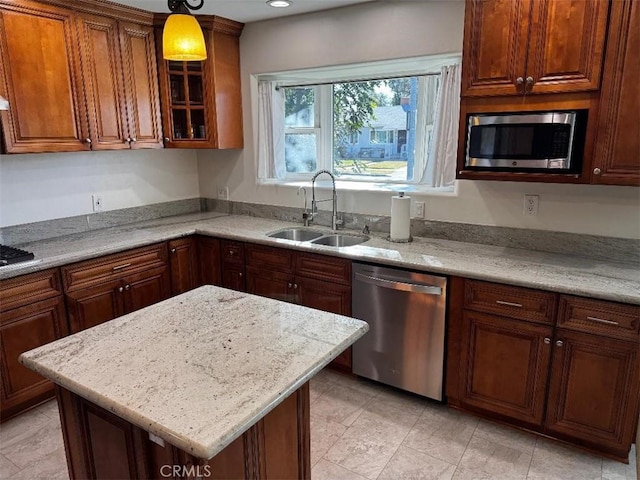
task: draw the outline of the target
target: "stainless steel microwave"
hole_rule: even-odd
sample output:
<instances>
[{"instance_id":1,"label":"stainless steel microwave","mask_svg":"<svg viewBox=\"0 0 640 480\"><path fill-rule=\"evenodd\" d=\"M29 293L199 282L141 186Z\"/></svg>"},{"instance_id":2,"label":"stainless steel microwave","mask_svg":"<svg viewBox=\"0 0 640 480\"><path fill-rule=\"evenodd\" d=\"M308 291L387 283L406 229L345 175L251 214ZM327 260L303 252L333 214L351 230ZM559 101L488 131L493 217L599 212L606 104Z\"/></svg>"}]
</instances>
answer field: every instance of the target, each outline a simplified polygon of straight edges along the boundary
<instances>
[{"instance_id":1,"label":"stainless steel microwave","mask_svg":"<svg viewBox=\"0 0 640 480\"><path fill-rule=\"evenodd\" d=\"M465 167L472 170L540 172L545 171L556 173L580 173L586 128L586 110L568 111L507 113L471 114L467 116L467 131Z\"/></svg>"}]
</instances>

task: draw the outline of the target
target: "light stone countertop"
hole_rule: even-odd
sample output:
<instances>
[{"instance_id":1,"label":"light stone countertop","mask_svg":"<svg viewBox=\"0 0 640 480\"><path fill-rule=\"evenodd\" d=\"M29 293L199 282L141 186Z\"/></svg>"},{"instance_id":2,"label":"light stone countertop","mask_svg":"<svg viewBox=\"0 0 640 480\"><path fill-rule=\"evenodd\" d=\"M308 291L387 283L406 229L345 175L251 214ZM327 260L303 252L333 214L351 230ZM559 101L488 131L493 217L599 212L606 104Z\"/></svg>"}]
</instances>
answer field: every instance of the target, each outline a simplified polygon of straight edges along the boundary
<instances>
[{"instance_id":1,"label":"light stone countertop","mask_svg":"<svg viewBox=\"0 0 640 480\"><path fill-rule=\"evenodd\" d=\"M334 358L368 331L368 325L363 321L274 300L212 286L205 286L24 353L19 359L23 364L69 390L199 458L209 459L218 453L311 378Z\"/></svg>"},{"instance_id":2,"label":"light stone countertop","mask_svg":"<svg viewBox=\"0 0 640 480\"><path fill-rule=\"evenodd\" d=\"M415 238L412 243L393 243L374 233L366 243L350 247L336 248L270 238L266 234L282 228L302 225L270 219L207 212L173 217L25 244L17 246L34 252L37 261L0 268L0 279L7 278L124 250L197 233L349 258L355 260L477 279L640 305L640 268L635 264L628 265L573 256L427 238ZM329 232L327 228L313 226L313 229Z\"/></svg>"}]
</instances>

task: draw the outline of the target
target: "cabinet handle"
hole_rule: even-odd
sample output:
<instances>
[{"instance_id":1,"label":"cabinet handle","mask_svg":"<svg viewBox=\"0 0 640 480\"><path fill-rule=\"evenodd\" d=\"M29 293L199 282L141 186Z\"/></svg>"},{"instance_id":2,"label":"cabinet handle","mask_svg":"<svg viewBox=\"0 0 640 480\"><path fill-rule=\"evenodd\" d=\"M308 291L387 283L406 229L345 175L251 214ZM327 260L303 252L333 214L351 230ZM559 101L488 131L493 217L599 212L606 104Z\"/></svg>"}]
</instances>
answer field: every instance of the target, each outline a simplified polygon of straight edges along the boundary
<instances>
[{"instance_id":1,"label":"cabinet handle","mask_svg":"<svg viewBox=\"0 0 640 480\"><path fill-rule=\"evenodd\" d=\"M595 175L599 175L601 174L601 170L600 168L596 168L593 170L593 174Z\"/></svg>"},{"instance_id":2,"label":"cabinet handle","mask_svg":"<svg viewBox=\"0 0 640 480\"><path fill-rule=\"evenodd\" d=\"M176 253L176 248L172 248L171 251L171 253Z\"/></svg>"},{"instance_id":3,"label":"cabinet handle","mask_svg":"<svg viewBox=\"0 0 640 480\"><path fill-rule=\"evenodd\" d=\"M587 320L608 325L619 325L619 322L615 321L608 320L595 317L587 316Z\"/></svg>"},{"instance_id":4,"label":"cabinet handle","mask_svg":"<svg viewBox=\"0 0 640 480\"><path fill-rule=\"evenodd\" d=\"M551 339L549 337L545 337L544 339L544 343L546 344L550 344L551 343Z\"/></svg>"},{"instance_id":5,"label":"cabinet handle","mask_svg":"<svg viewBox=\"0 0 640 480\"><path fill-rule=\"evenodd\" d=\"M114 271L120 270L128 267L131 266L131 263L128 263L117 266L115 266L111 269Z\"/></svg>"},{"instance_id":6,"label":"cabinet handle","mask_svg":"<svg viewBox=\"0 0 640 480\"><path fill-rule=\"evenodd\" d=\"M522 304L504 301L498 300L496 300L496 303L502 305L515 307L520 308L524 307L523 306Z\"/></svg>"},{"instance_id":7,"label":"cabinet handle","mask_svg":"<svg viewBox=\"0 0 640 480\"><path fill-rule=\"evenodd\" d=\"M130 290L130 286L128 283L126 286L125 284L124 290L126 291Z\"/></svg>"},{"instance_id":8,"label":"cabinet handle","mask_svg":"<svg viewBox=\"0 0 640 480\"><path fill-rule=\"evenodd\" d=\"M561 347L562 347L564 343L563 342L562 340L557 340L556 342L556 346Z\"/></svg>"},{"instance_id":9,"label":"cabinet handle","mask_svg":"<svg viewBox=\"0 0 640 480\"><path fill-rule=\"evenodd\" d=\"M525 82L524 81L523 77L517 77L516 81L516 85L521 85Z\"/></svg>"},{"instance_id":10,"label":"cabinet handle","mask_svg":"<svg viewBox=\"0 0 640 480\"><path fill-rule=\"evenodd\" d=\"M124 289L122 286L118 288L118 292L122 293Z\"/></svg>"},{"instance_id":11,"label":"cabinet handle","mask_svg":"<svg viewBox=\"0 0 640 480\"><path fill-rule=\"evenodd\" d=\"M297 289L298 287L298 285L296 284L294 284L294 289Z\"/></svg>"}]
</instances>

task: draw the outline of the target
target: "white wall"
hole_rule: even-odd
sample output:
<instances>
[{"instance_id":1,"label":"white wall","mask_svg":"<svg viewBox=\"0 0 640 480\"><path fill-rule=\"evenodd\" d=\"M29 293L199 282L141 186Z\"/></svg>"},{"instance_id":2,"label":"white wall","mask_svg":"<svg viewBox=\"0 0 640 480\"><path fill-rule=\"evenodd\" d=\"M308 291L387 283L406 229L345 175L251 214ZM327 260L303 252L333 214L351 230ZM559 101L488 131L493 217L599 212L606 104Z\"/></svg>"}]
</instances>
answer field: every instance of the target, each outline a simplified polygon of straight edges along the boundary
<instances>
[{"instance_id":1,"label":"white wall","mask_svg":"<svg viewBox=\"0 0 640 480\"><path fill-rule=\"evenodd\" d=\"M240 151L200 151L197 156L201 196L217 198L217 186L229 186L231 200L289 206L302 206L294 187L256 185L255 159L255 120L250 112L258 110L251 97L250 75L292 69L462 51L464 5L462 1L445 1L400 1L371 3L322 12L248 24L241 37L241 55L245 148ZM457 196L429 196L418 199L426 201L426 218L435 220L572 232L640 239L640 189L631 187L605 187L586 185L559 185L532 183L460 181ZM389 215L390 193L339 192L339 209L353 212ZM526 217L522 215L524 193L540 194L540 209L537 217Z\"/></svg>"},{"instance_id":2,"label":"white wall","mask_svg":"<svg viewBox=\"0 0 640 480\"><path fill-rule=\"evenodd\" d=\"M45 154L0 155L0 226L5 226L92 213L92 194L99 194L103 196L104 211L190 198L199 197L197 158L194 151L170 149L165 150L154 149L126 152L84 152Z\"/></svg>"}]
</instances>

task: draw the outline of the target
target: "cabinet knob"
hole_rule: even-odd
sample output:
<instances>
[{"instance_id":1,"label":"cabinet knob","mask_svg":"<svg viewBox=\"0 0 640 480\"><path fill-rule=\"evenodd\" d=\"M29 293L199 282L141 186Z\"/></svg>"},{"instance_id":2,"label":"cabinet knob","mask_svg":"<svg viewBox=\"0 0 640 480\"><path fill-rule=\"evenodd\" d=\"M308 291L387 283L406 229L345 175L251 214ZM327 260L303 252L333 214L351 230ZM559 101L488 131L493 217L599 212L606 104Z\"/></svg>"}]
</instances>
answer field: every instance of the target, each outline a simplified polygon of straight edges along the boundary
<instances>
[{"instance_id":1,"label":"cabinet knob","mask_svg":"<svg viewBox=\"0 0 640 480\"><path fill-rule=\"evenodd\" d=\"M601 170L600 168L596 168L593 170L593 174L595 175L599 175L601 174Z\"/></svg>"},{"instance_id":2,"label":"cabinet knob","mask_svg":"<svg viewBox=\"0 0 640 480\"><path fill-rule=\"evenodd\" d=\"M516 85L521 85L525 82L524 81L523 77L517 77L516 81Z\"/></svg>"},{"instance_id":3,"label":"cabinet knob","mask_svg":"<svg viewBox=\"0 0 640 480\"><path fill-rule=\"evenodd\" d=\"M288 288L292 288L293 287L292 283L288 283Z\"/></svg>"},{"instance_id":4,"label":"cabinet knob","mask_svg":"<svg viewBox=\"0 0 640 480\"><path fill-rule=\"evenodd\" d=\"M526 79L526 84L530 86L534 84L534 80L533 77L529 76Z\"/></svg>"},{"instance_id":5,"label":"cabinet knob","mask_svg":"<svg viewBox=\"0 0 640 480\"><path fill-rule=\"evenodd\" d=\"M243 275L242 271L241 273L240 271L238 275L240 276L238 277L240 277L244 276Z\"/></svg>"},{"instance_id":6,"label":"cabinet knob","mask_svg":"<svg viewBox=\"0 0 640 480\"><path fill-rule=\"evenodd\" d=\"M125 284L124 290L126 291L130 290L130 286L128 283L126 286Z\"/></svg>"},{"instance_id":7,"label":"cabinet knob","mask_svg":"<svg viewBox=\"0 0 640 480\"><path fill-rule=\"evenodd\" d=\"M229 256L234 256L235 252L233 251L229 251L228 254L229 252Z\"/></svg>"},{"instance_id":8,"label":"cabinet knob","mask_svg":"<svg viewBox=\"0 0 640 480\"><path fill-rule=\"evenodd\" d=\"M171 251L171 253L176 253L176 248L172 248Z\"/></svg>"},{"instance_id":9,"label":"cabinet knob","mask_svg":"<svg viewBox=\"0 0 640 480\"><path fill-rule=\"evenodd\" d=\"M131 139L131 143L132 141L133 143L137 142L137 138L136 137L132 137Z\"/></svg>"},{"instance_id":10,"label":"cabinet knob","mask_svg":"<svg viewBox=\"0 0 640 480\"><path fill-rule=\"evenodd\" d=\"M296 284L294 284L294 289L297 289L298 287L298 285Z\"/></svg>"},{"instance_id":11,"label":"cabinet knob","mask_svg":"<svg viewBox=\"0 0 640 480\"><path fill-rule=\"evenodd\" d=\"M92 141L91 138L86 138L85 141L87 144L91 145Z\"/></svg>"},{"instance_id":12,"label":"cabinet knob","mask_svg":"<svg viewBox=\"0 0 640 480\"><path fill-rule=\"evenodd\" d=\"M118 288L118 290L121 294L122 293L124 289L122 286Z\"/></svg>"},{"instance_id":13,"label":"cabinet knob","mask_svg":"<svg viewBox=\"0 0 640 480\"><path fill-rule=\"evenodd\" d=\"M125 143L131 143L131 138L129 137L127 137L124 142Z\"/></svg>"},{"instance_id":14,"label":"cabinet knob","mask_svg":"<svg viewBox=\"0 0 640 480\"><path fill-rule=\"evenodd\" d=\"M551 343L551 339L549 337L545 337L544 339L544 343L546 344L550 344Z\"/></svg>"},{"instance_id":15,"label":"cabinet knob","mask_svg":"<svg viewBox=\"0 0 640 480\"><path fill-rule=\"evenodd\" d=\"M168 137L164 137L164 141L167 143L171 142L170 141L170 138Z\"/></svg>"},{"instance_id":16,"label":"cabinet knob","mask_svg":"<svg viewBox=\"0 0 640 480\"><path fill-rule=\"evenodd\" d=\"M562 340L557 340L556 342L556 346L561 347L562 347L564 343L563 342Z\"/></svg>"}]
</instances>

